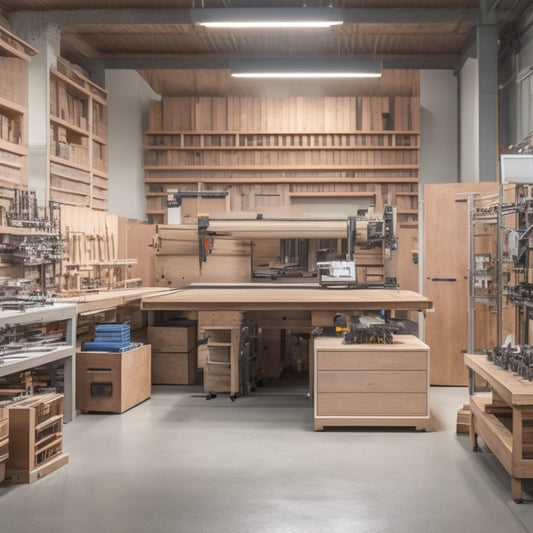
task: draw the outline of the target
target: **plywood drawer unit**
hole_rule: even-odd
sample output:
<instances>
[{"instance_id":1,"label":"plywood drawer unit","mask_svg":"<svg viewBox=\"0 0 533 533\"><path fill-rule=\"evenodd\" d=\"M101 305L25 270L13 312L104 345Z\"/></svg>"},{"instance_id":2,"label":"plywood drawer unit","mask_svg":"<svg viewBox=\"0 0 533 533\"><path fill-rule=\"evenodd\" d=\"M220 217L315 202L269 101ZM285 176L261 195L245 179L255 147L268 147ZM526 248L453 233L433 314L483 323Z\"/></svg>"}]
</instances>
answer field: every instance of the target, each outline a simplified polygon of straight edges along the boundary
<instances>
[{"instance_id":1,"label":"plywood drawer unit","mask_svg":"<svg viewBox=\"0 0 533 533\"><path fill-rule=\"evenodd\" d=\"M195 348L187 352L178 352L152 351L152 384L171 384L180 385L195 384L197 373L197 352Z\"/></svg>"},{"instance_id":2,"label":"plywood drawer unit","mask_svg":"<svg viewBox=\"0 0 533 533\"><path fill-rule=\"evenodd\" d=\"M341 338L319 338L315 339L314 402L315 429L322 429L326 426L390 426L414 426L427 429L429 421L428 392L429 388L428 374L429 356L429 348L413 335L395 336L394 344L344 344Z\"/></svg>"},{"instance_id":3,"label":"plywood drawer unit","mask_svg":"<svg viewBox=\"0 0 533 533\"><path fill-rule=\"evenodd\" d=\"M64 399L62 394L50 393L51 394L36 395L8 406L9 416L9 456L6 467L6 475L15 483L30 483L37 480L60 467L68 463L68 455L63 452L63 405Z\"/></svg>"},{"instance_id":4,"label":"plywood drawer unit","mask_svg":"<svg viewBox=\"0 0 533 533\"><path fill-rule=\"evenodd\" d=\"M77 379L76 396L76 406L82 413L93 412L104 412L121 413L149 398L151 394L151 345L145 345L122 353L102 352L78 352L76 359L76 375Z\"/></svg>"}]
</instances>

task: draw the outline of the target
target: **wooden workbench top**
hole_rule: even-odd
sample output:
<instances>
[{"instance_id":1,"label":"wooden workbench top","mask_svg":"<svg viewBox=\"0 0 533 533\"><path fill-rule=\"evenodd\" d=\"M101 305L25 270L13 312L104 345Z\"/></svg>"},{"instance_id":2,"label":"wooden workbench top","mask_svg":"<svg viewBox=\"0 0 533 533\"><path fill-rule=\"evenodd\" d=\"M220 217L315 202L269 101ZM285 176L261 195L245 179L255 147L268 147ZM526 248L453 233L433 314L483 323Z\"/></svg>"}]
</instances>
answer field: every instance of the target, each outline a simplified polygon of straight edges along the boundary
<instances>
[{"instance_id":1,"label":"wooden workbench top","mask_svg":"<svg viewBox=\"0 0 533 533\"><path fill-rule=\"evenodd\" d=\"M391 289L323 289L315 287L305 288L282 287L248 284L235 286L189 287L154 296L147 296L142 298L142 310L151 310L244 311L283 310L330 311L381 310L409 310L422 311L432 308L432 302L416 292Z\"/></svg>"},{"instance_id":2,"label":"wooden workbench top","mask_svg":"<svg viewBox=\"0 0 533 533\"><path fill-rule=\"evenodd\" d=\"M353 343L351 344L345 343L343 337L316 337L314 340L314 346L316 350L325 350L349 352L357 351L376 352L392 351L397 352L405 351L410 352L420 350L427 350L430 348L414 335L393 335L393 344L363 343L359 344Z\"/></svg>"},{"instance_id":3,"label":"wooden workbench top","mask_svg":"<svg viewBox=\"0 0 533 533\"><path fill-rule=\"evenodd\" d=\"M489 362L485 354L465 354L464 360L467 367L471 369L478 375L486 380L490 384L492 388L509 406L516 405L533 405L533 383L508 370L505 370L496 364Z\"/></svg>"}]
</instances>

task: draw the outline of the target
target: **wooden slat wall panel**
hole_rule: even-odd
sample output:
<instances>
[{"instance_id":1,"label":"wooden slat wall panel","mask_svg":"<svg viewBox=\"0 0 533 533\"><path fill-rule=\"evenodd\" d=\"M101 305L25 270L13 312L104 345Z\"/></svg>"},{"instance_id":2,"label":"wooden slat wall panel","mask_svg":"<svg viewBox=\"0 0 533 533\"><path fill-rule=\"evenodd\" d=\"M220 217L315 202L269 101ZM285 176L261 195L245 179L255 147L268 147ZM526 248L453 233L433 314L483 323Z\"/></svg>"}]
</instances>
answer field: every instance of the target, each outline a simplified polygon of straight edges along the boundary
<instances>
[{"instance_id":1,"label":"wooden slat wall panel","mask_svg":"<svg viewBox=\"0 0 533 533\"><path fill-rule=\"evenodd\" d=\"M145 170L148 220L155 223L166 223L166 192L172 190L199 190L200 185L208 190L226 190L230 193L227 205L230 211L268 212L272 214L291 212L291 216L299 216L290 194L310 192L347 193L373 192L373 205L379 208L387 204L397 205L399 221L416 221L419 159L419 98L415 96L297 97L168 97L150 104L150 131L146 136Z\"/></svg>"}]
</instances>

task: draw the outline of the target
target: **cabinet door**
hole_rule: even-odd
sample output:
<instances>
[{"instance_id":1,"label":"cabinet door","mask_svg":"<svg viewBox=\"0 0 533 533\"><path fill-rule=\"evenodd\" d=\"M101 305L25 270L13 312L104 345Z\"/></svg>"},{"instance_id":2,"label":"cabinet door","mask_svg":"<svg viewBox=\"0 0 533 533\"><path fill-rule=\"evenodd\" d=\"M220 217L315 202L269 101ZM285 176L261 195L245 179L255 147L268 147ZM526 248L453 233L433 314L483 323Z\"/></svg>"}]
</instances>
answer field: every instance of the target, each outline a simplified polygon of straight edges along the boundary
<instances>
[{"instance_id":1,"label":"cabinet door","mask_svg":"<svg viewBox=\"0 0 533 533\"><path fill-rule=\"evenodd\" d=\"M468 385L468 375L463 362L463 353L468 347L468 231L469 222L467 198L472 193L490 194L498 192L498 183L466 183L464 184L446 184L426 185L424 189L424 218L425 230L424 253L425 264L424 293L434 304L435 311L427 314L425 326L425 342L431 347L430 383L434 385Z\"/></svg>"}]
</instances>

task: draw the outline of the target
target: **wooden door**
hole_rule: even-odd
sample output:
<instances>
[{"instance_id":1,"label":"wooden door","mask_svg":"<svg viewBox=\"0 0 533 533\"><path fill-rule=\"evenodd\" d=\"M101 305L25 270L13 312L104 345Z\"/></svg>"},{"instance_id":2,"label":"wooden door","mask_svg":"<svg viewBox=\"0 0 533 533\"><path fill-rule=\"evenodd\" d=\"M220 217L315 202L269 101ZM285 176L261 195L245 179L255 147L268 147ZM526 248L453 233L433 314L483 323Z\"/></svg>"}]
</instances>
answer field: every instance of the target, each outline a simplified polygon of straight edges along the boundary
<instances>
[{"instance_id":1,"label":"wooden door","mask_svg":"<svg viewBox=\"0 0 533 533\"><path fill-rule=\"evenodd\" d=\"M498 193L498 183L458 183L426 185L424 189L424 222L425 228L424 251L424 294L434 302L434 312L427 313L425 325L425 341L430 347L430 384L435 385L468 385L468 374L463 361L463 354L468 348L468 310L469 306L468 293L468 195L477 192L483 194Z\"/></svg>"}]
</instances>

